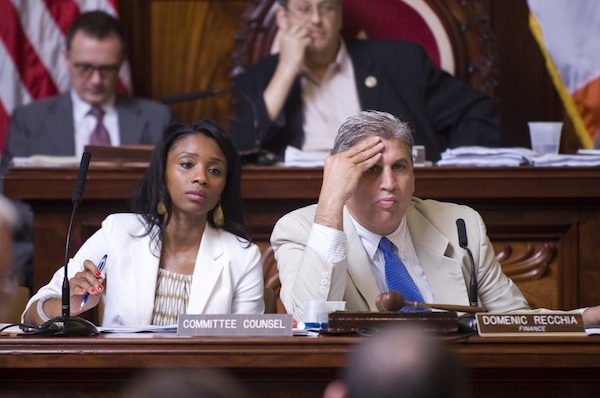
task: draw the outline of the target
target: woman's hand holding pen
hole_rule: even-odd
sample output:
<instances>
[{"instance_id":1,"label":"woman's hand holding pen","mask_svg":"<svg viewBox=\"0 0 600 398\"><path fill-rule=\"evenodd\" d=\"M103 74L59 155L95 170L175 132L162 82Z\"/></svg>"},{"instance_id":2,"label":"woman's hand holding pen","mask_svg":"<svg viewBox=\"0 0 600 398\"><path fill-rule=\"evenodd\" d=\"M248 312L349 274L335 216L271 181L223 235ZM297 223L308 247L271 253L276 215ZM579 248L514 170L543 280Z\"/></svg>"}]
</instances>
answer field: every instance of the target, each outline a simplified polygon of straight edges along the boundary
<instances>
[{"instance_id":1,"label":"woman's hand holding pen","mask_svg":"<svg viewBox=\"0 0 600 398\"><path fill-rule=\"evenodd\" d=\"M99 302L100 294L104 289L103 285L105 280L102 276L101 272L95 264L89 260L84 260L84 271L76 273L74 277L69 280L70 288L71 311L71 315L76 315L96 306ZM90 293L84 307L80 309L80 305L86 293Z\"/></svg>"}]
</instances>

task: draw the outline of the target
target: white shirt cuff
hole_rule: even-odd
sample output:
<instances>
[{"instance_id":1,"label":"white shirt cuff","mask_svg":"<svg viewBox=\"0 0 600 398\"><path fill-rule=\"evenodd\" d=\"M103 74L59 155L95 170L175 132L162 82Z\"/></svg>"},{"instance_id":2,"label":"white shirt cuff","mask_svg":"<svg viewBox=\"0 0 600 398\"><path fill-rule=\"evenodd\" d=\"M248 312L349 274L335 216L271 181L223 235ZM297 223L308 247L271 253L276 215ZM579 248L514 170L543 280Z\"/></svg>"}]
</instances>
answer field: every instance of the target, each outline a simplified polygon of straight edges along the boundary
<instances>
[{"instance_id":1,"label":"white shirt cuff","mask_svg":"<svg viewBox=\"0 0 600 398\"><path fill-rule=\"evenodd\" d=\"M325 260L332 263L336 263L344 259L347 254L347 238L344 232L336 229L324 226L320 224L314 223L311 230L307 244L307 246L319 253Z\"/></svg>"}]
</instances>

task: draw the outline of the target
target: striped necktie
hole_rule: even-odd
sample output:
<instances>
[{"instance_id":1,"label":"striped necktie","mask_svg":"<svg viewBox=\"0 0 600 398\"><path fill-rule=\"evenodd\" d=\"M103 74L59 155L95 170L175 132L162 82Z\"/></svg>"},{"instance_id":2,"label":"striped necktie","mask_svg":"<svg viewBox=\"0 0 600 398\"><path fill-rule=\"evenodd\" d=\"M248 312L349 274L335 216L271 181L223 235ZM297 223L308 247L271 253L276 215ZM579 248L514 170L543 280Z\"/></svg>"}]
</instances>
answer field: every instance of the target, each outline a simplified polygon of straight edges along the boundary
<instances>
[{"instance_id":1,"label":"striped necktie","mask_svg":"<svg viewBox=\"0 0 600 398\"><path fill-rule=\"evenodd\" d=\"M90 143L92 145L110 146L111 144L110 138L108 132L105 127L102 121L103 121L104 112L101 108L97 106L93 106L89 113L94 116L97 120L97 124L91 136Z\"/></svg>"}]
</instances>

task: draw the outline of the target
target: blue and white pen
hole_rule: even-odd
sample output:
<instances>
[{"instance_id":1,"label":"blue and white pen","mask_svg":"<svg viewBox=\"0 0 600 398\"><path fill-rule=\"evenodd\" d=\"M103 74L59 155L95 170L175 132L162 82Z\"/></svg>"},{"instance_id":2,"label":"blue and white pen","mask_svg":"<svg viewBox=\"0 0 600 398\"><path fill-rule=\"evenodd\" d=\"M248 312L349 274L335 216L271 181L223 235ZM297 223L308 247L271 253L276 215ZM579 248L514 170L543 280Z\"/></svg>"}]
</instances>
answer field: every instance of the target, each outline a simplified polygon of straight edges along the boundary
<instances>
[{"instance_id":1,"label":"blue and white pen","mask_svg":"<svg viewBox=\"0 0 600 398\"><path fill-rule=\"evenodd\" d=\"M98 266L98 270L101 272L103 269L106 263L107 257L106 253L102 258ZM90 294L89 292L85 294L83 298L80 306L80 310L83 308L86 303Z\"/></svg>"}]
</instances>

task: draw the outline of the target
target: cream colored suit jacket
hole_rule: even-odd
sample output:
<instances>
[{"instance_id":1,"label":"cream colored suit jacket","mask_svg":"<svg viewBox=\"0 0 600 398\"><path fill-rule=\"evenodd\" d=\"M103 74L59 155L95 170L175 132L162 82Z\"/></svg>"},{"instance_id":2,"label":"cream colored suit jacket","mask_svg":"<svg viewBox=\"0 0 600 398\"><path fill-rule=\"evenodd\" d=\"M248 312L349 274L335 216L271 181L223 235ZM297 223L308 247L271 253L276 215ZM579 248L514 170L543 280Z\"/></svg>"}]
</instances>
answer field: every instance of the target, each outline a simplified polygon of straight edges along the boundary
<instances>
[{"instance_id":1,"label":"cream colored suit jacket","mask_svg":"<svg viewBox=\"0 0 600 398\"><path fill-rule=\"evenodd\" d=\"M508 311L529 309L528 303L518 288L502 271L488 237L485 225L480 215L469 207L449 203L413 198L406 214L408 227L418 256L437 303L469 305L468 290L471 266L467 252L459 246L456 219L464 218L468 237L468 246L473 254L477 275L479 304L490 311ZM338 263L327 262L321 255L306 246L315 215L316 204L289 213L279 220L272 233L271 242L274 249L282 285L281 298L288 312L293 314L296 320L302 320L304 303L306 299L322 298L326 300L345 300L349 311L377 311L376 298L380 292L370 266L370 261L364 249L346 208L344 210L344 230L347 236L347 256Z\"/></svg>"},{"instance_id":2,"label":"cream colored suit jacket","mask_svg":"<svg viewBox=\"0 0 600 398\"><path fill-rule=\"evenodd\" d=\"M117 214L108 216L103 222L101 229L88 239L68 264L69 279L83 269L83 263L87 258L97 264L105 253L107 254L105 304L102 326L123 325L149 325L152 319L159 264L160 250L148 236L139 237L145 233L143 222L134 214ZM263 298L264 284L259 248L255 245L246 248L246 241L224 230L211 228L208 223L203 235L194 270L187 312L189 314L222 314L237 313L248 314L264 312L264 302ZM43 287L30 299L27 308L40 297L49 294L60 294L64 273L64 266L54 274L50 283Z\"/></svg>"}]
</instances>

